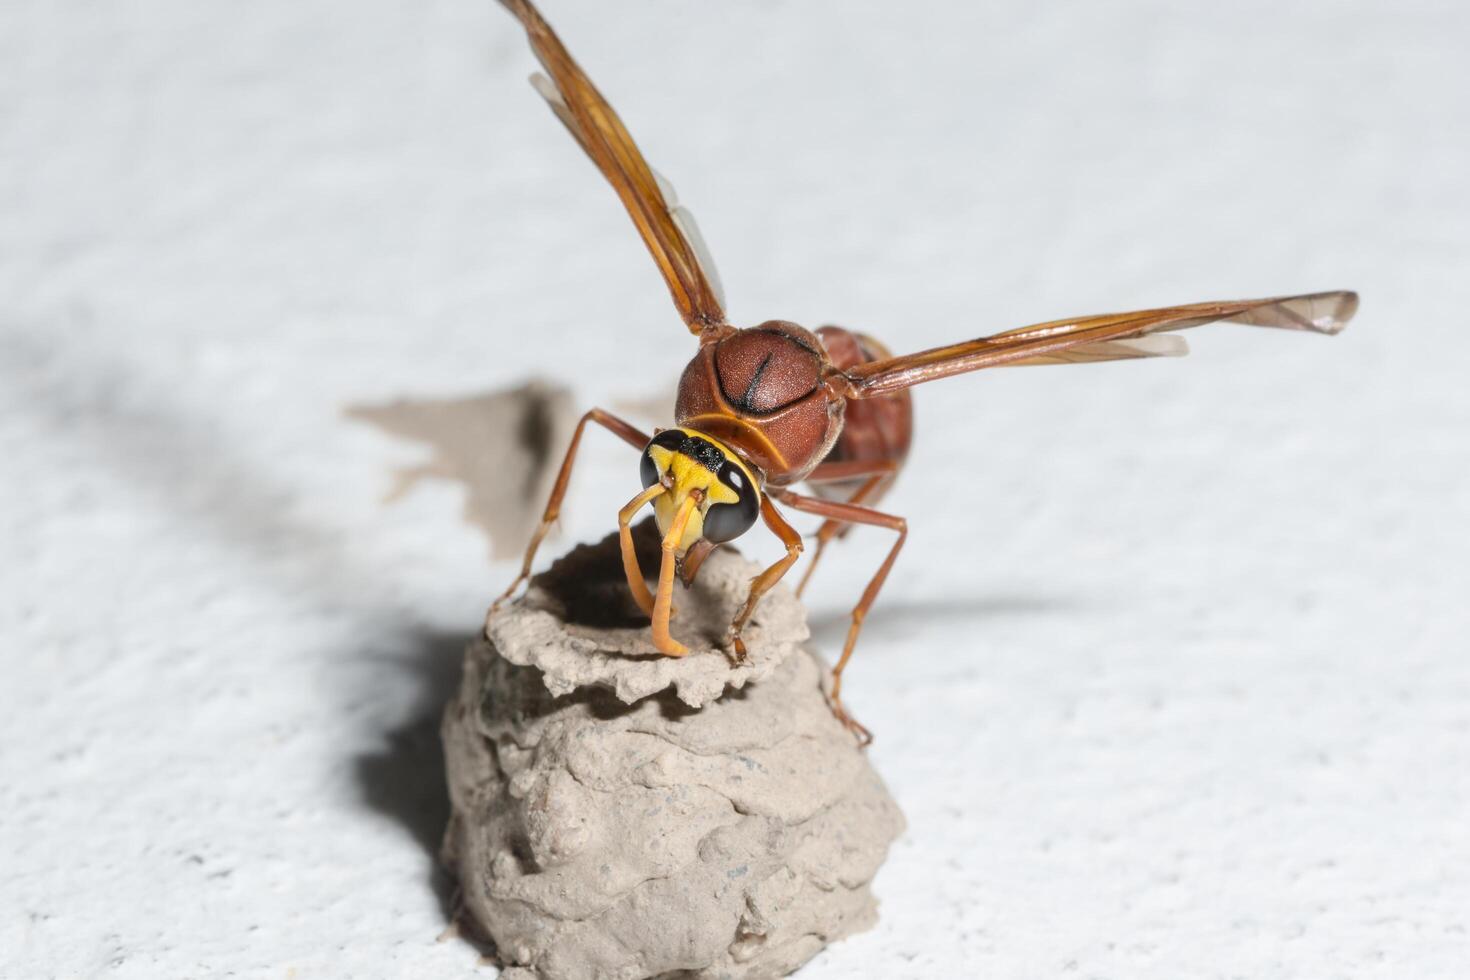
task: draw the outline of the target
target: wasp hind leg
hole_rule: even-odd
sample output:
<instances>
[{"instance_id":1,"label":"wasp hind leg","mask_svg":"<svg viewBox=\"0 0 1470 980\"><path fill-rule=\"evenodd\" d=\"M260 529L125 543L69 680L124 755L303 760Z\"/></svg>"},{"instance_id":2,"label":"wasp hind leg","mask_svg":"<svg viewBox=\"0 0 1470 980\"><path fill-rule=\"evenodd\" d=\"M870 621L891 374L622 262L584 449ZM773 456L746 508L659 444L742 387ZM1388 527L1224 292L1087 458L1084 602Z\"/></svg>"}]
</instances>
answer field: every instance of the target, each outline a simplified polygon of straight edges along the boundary
<instances>
[{"instance_id":1,"label":"wasp hind leg","mask_svg":"<svg viewBox=\"0 0 1470 980\"><path fill-rule=\"evenodd\" d=\"M881 498L898 473L898 464L890 459L869 461L844 461L820 464L807 478L807 482L814 485L856 478L867 477L853 492L845 503L859 505ZM815 533L816 547L796 590L797 597L801 598L829 542L844 533L852 525L841 520L826 519Z\"/></svg>"},{"instance_id":2,"label":"wasp hind leg","mask_svg":"<svg viewBox=\"0 0 1470 980\"><path fill-rule=\"evenodd\" d=\"M841 700L842 675L850 660L865 617L876 599L906 539L907 524L904 518L853 504L830 501L785 491L781 496L782 502L795 509L847 525L864 525L886 528L897 532L897 537L885 559L867 586L854 609L843 651L834 669L829 697L834 714L858 739L864 747L872 742L872 734L849 714Z\"/></svg>"}]
</instances>

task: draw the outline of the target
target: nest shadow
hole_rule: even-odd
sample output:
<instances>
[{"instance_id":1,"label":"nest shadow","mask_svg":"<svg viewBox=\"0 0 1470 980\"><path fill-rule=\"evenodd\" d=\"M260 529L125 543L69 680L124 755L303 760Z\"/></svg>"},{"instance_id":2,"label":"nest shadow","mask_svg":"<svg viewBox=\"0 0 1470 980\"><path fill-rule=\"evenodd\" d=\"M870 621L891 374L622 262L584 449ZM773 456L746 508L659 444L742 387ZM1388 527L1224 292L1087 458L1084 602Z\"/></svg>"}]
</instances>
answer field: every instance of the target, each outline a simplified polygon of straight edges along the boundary
<instances>
[{"instance_id":1,"label":"nest shadow","mask_svg":"<svg viewBox=\"0 0 1470 980\"><path fill-rule=\"evenodd\" d=\"M424 851L427 865L426 879L448 921L452 921L454 882L438 860L441 840L449 818L449 800L439 722L444 708L459 683L463 651L475 636L469 633L429 633L420 634L404 651L403 662L415 690L414 705L406 721L384 732L382 748L356 756L352 763L361 799L372 810L402 827Z\"/></svg>"}]
</instances>

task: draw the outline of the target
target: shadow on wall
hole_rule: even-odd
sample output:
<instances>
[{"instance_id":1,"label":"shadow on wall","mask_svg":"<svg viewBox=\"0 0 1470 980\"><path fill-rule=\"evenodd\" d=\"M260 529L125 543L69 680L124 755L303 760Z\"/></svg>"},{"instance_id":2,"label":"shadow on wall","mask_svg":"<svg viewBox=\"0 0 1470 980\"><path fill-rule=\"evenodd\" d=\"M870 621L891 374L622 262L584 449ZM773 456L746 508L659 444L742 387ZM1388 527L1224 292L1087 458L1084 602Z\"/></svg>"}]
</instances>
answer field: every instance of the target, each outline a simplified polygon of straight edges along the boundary
<instances>
[{"instance_id":1,"label":"shadow on wall","mask_svg":"<svg viewBox=\"0 0 1470 980\"><path fill-rule=\"evenodd\" d=\"M864 638L869 648L880 646L879 639L902 636L916 627L942 622L960 622L973 623L1002 616L1041 615L1076 609L1080 604L1072 600L1018 594L1009 596L999 595L968 597L943 596L935 598L893 602L877 606L881 613L870 616L864 623ZM813 646L820 650L840 650L851 623L851 610L844 605L831 605L812 613L809 620Z\"/></svg>"},{"instance_id":2,"label":"shadow on wall","mask_svg":"<svg viewBox=\"0 0 1470 980\"><path fill-rule=\"evenodd\" d=\"M347 406L344 414L390 435L427 445L432 453L426 463L396 469L388 503L402 498L424 479L440 479L461 484L465 491L464 520L488 536L492 560L517 560L539 519L579 414L567 387L533 379L515 387L457 397L409 399ZM616 399L613 409L643 423L669 424L675 397L671 390L649 399Z\"/></svg>"},{"instance_id":3,"label":"shadow on wall","mask_svg":"<svg viewBox=\"0 0 1470 980\"><path fill-rule=\"evenodd\" d=\"M383 748L357 757L353 765L363 801L374 811L400 824L424 850L429 858L428 880L448 921L452 921L454 884L438 860L440 845L450 815L440 729L442 711L459 682L463 651L475 637L472 633L443 633L427 632L403 642L402 665L415 692L414 705L406 720L385 732Z\"/></svg>"},{"instance_id":4,"label":"shadow on wall","mask_svg":"<svg viewBox=\"0 0 1470 980\"><path fill-rule=\"evenodd\" d=\"M560 459L557 451L568 442L575 419L569 390L536 379L513 388L457 397L406 399L349 406L344 414L391 435L427 445L432 452L426 463L396 470L387 502L399 499L424 479L443 479L464 486L464 520L487 536L492 559L517 558L540 516ZM441 714L459 682L463 651L477 634L467 631L408 634L393 647L413 693L413 706L405 719L382 733L382 749L356 757L354 769L362 799L373 810L401 825L428 857L428 880L448 921L454 921L454 884L438 858L450 812L440 731Z\"/></svg>"},{"instance_id":5,"label":"shadow on wall","mask_svg":"<svg viewBox=\"0 0 1470 980\"><path fill-rule=\"evenodd\" d=\"M518 387L468 396L437 399L400 399L391 402L348 406L346 416L367 423L389 434L427 444L433 452L427 463L396 470L388 502L400 499L422 480L434 478L457 482L465 487L464 519L488 535L492 559L516 559L537 523L560 460L556 450L568 443L576 419L568 389L541 381L531 381Z\"/></svg>"},{"instance_id":6,"label":"shadow on wall","mask_svg":"<svg viewBox=\"0 0 1470 980\"><path fill-rule=\"evenodd\" d=\"M463 651L478 624L467 624L464 633L417 630L414 601L387 588L377 570L352 559L350 541L363 530L303 520L291 503L302 491L283 473L238 450L229 435L232 416L248 414L224 403L245 388L211 392L209 400L179 388L161 367L98 330L85 330L82 342L56 342L68 333L37 327L0 331L0 381L22 400L31 423L63 447L82 450L88 465L137 493L146 504L242 562L294 600L333 610L352 609L380 636L395 636L389 648L413 691L413 708L402 718L371 733L381 738L381 749L340 762L352 766L364 805L401 825L428 855L428 881L448 914L451 886L436 857L449 812L439 735L439 714L457 684ZM533 383L511 390L464 398L365 407L352 413L392 432L429 441L438 454L425 470L484 487L476 461L494 461L492 497L479 496L471 520L494 534L496 505L538 517L543 498L538 485L549 480L569 432L570 398L563 389ZM510 460L483 443L487 434L513 442ZM497 536L514 551L522 547L527 533L514 528ZM324 664L362 666L361 659L323 658ZM373 684L389 672L373 668ZM404 477L409 483L428 472Z\"/></svg>"}]
</instances>

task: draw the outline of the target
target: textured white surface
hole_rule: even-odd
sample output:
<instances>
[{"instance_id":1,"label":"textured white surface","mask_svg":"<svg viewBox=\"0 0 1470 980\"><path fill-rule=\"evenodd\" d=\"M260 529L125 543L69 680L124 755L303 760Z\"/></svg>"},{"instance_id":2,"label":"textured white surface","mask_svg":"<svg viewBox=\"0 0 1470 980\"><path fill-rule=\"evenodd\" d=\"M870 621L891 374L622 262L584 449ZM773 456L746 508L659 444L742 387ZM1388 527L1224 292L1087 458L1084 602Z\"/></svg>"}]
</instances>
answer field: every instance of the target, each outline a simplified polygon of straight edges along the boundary
<instances>
[{"instance_id":1,"label":"textured white surface","mask_svg":"<svg viewBox=\"0 0 1470 980\"><path fill-rule=\"evenodd\" d=\"M889 500L914 529L849 674L851 707L879 736L873 754L911 823L878 881L881 925L814 960L802 976L1460 977L1470 959L1470 571L1470 395L1465 382L1470 281L1470 25L1462 2L621 4L558 0L547 12L703 223L739 321L844 322L908 349L1065 314L1348 286L1365 296L1358 322L1334 340L1227 327L1193 333L1190 360L998 372L923 389L913 467ZM457 490L430 486L383 510L389 467L419 454L339 417L346 403L492 389L537 373L574 381L588 403L664 391L692 349L615 199L523 81L533 63L513 22L491 2L8 2L0 6L0 529L4 552L0 612L0 975L463 977L477 969L469 946L445 941L429 853L443 812L431 718L490 595L512 575L460 521ZM571 540L604 534L637 478L631 453L594 438L566 522ZM814 582L817 643L830 653L884 536L859 532Z\"/></svg>"}]
</instances>

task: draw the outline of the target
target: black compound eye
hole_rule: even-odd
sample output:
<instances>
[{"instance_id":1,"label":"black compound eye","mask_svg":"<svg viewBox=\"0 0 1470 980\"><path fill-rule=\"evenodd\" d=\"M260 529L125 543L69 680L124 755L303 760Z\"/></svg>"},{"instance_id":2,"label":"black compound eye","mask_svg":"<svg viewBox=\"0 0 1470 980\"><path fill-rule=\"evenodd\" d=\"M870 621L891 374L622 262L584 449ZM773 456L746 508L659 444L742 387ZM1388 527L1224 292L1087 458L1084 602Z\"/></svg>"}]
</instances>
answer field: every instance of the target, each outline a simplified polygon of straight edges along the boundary
<instances>
[{"instance_id":1,"label":"black compound eye","mask_svg":"<svg viewBox=\"0 0 1470 980\"><path fill-rule=\"evenodd\" d=\"M643 487L648 488L659 482L660 476L657 465L653 459L650 451L646 448L641 456L640 467L640 474Z\"/></svg>"},{"instance_id":2,"label":"black compound eye","mask_svg":"<svg viewBox=\"0 0 1470 980\"><path fill-rule=\"evenodd\" d=\"M753 525L759 513L759 492L739 467L727 462L721 466L718 476L721 482L738 494L739 499L736 503L712 505L704 518L703 529L704 537L715 543L727 542L741 535Z\"/></svg>"}]
</instances>

